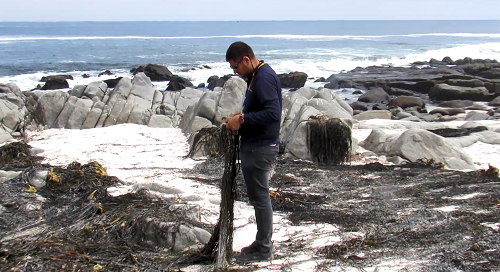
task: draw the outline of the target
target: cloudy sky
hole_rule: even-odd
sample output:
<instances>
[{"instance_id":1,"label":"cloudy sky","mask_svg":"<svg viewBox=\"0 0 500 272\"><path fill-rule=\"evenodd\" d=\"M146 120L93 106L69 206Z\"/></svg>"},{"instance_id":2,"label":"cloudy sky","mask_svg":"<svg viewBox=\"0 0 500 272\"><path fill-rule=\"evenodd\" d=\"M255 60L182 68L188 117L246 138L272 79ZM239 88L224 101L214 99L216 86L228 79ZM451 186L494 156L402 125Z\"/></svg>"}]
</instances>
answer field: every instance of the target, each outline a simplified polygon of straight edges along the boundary
<instances>
[{"instance_id":1,"label":"cloudy sky","mask_svg":"<svg viewBox=\"0 0 500 272\"><path fill-rule=\"evenodd\" d=\"M427 20L431 19L462 20L500 20L500 0L351 0L347 1L343 0L263 0L237 1L219 0L155 0L141 1L119 0L88 0L82 1L60 0L25 0L21 1L7 0L0 0L0 21L208 21L291 20Z\"/></svg>"}]
</instances>

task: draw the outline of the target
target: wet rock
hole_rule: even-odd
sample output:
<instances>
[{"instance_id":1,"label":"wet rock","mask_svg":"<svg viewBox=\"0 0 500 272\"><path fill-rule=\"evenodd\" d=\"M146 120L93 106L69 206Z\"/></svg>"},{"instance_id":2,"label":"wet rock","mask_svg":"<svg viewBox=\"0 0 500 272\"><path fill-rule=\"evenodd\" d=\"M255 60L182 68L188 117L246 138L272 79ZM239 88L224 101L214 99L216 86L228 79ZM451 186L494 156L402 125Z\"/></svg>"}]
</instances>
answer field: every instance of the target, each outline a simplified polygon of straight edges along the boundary
<instances>
[{"instance_id":1,"label":"wet rock","mask_svg":"<svg viewBox=\"0 0 500 272\"><path fill-rule=\"evenodd\" d=\"M278 76L280 80L282 88L300 88L304 86L307 79L307 74L303 72L291 72L287 74L279 74Z\"/></svg>"},{"instance_id":2,"label":"wet rock","mask_svg":"<svg viewBox=\"0 0 500 272\"><path fill-rule=\"evenodd\" d=\"M40 81L41 82L46 82L50 80L55 79L62 78L72 80L74 79L72 75L52 75L50 76L43 76Z\"/></svg>"},{"instance_id":3,"label":"wet rock","mask_svg":"<svg viewBox=\"0 0 500 272\"><path fill-rule=\"evenodd\" d=\"M109 70L105 70L107 71L104 71L98 74L98 77L105 75L113 75L113 73Z\"/></svg>"},{"instance_id":4,"label":"wet rock","mask_svg":"<svg viewBox=\"0 0 500 272\"><path fill-rule=\"evenodd\" d=\"M367 111L368 109L368 104L363 102L357 101L354 102L350 104L350 105L353 110Z\"/></svg>"},{"instance_id":5,"label":"wet rock","mask_svg":"<svg viewBox=\"0 0 500 272\"><path fill-rule=\"evenodd\" d=\"M226 75L225 77L219 78L215 76L210 77L208 83L209 83L207 87L209 90L213 90L217 87L223 87L226 82L233 76L230 75Z\"/></svg>"},{"instance_id":6,"label":"wet rock","mask_svg":"<svg viewBox=\"0 0 500 272\"><path fill-rule=\"evenodd\" d=\"M425 103L423 99L417 97L409 96L400 96L394 99L393 99L389 102L389 106L394 107L399 107L403 109L410 107L425 108Z\"/></svg>"},{"instance_id":7,"label":"wet rock","mask_svg":"<svg viewBox=\"0 0 500 272\"><path fill-rule=\"evenodd\" d=\"M442 115L449 115L451 116L463 113L465 113L465 110L461 108L436 108L429 112L431 114L436 114L438 113Z\"/></svg>"},{"instance_id":8,"label":"wet rock","mask_svg":"<svg viewBox=\"0 0 500 272\"><path fill-rule=\"evenodd\" d=\"M144 69L144 74L152 80L150 81L169 81L173 76L173 75L168 68L162 65L154 64L148 64ZM134 71L134 75L138 73L138 69Z\"/></svg>"},{"instance_id":9,"label":"wet rock","mask_svg":"<svg viewBox=\"0 0 500 272\"><path fill-rule=\"evenodd\" d=\"M452 100L448 101L442 102L438 104L439 107L456 108L466 108L471 106L475 103L473 101L469 100Z\"/></svg>"},{"instance_id":10,"label":"wet rock","mask_svg":"<svg viewBox=\"0 0 500 272\"><path fill-rule=\"evenodd\" d=\"M465 118L466 121L475 121L484 120L488 120L489 116L488 114L483 112L472 111L468 113L467 114Z\"/></svg>"},{"instance_id":11,"label":"wet rock","mask_svg":"<svg viewBox=\"0 0 500 272\"><path fill-rule=\"evenodd\" d=\"M489 106L498 106L496 107L500 106L500 96L497 97L488 103Z\"/></svg>"},{"instance_id":12,"label":"wet rock","mask_svg":"<svg viewBox=\"0 0 500 272\"><path fill-rule=\"evenodd\" d=\"M368 103L385 103L389 102L390 97L389 96L382 88L377 88L366 91L363 95L361 95L358 99L358 101Z\"/></svg>"},{"instance_id":13,"label":"wet rock","mask_svg":"<svg viewBox=\"0 0 500 272\"><path fill-rule=\"evenodd\" d=\"M353 117L353 119L360 120L380 119L391 119L392 115L390 111L384 110L371 110L369 111L363 112L358 114Z\"/></svg>"},{"instance_id":14,"label":"wet rock","mask_svg":"<svg viewBox=\"0 0 500 272\"><path fill-rule=\"evenodd\" d=\"M173 75L166 89L166 91L179 91L185 88L189 87L193 87L193 85L188 79L175 75Z\"/></svg>"},{"instance_id":15,"label":"wet rock","mask_svg":"<svg viewBox=\"0 0 500 272\"><path fill-rule=\"evenodd\" d=\"M53 90L60 89L69 88L69 84L64 76L54 76L46 80L46 82L41 88L41 90Z\"/></svg>"},{"instance_id":16,"label":"wet rock","mask_svg":"<svg viewBox=\"0 0 500 272\"><path fill-rule=\"evenodd\" d=\"M122 78L123 77L117 77L119 78L104 80L104 81L107 85L108 88L115 88L118 83Z\"/></svg>"},{"instance_id":17,"label":"wet rock","mask_svg":"<svg viewBox=\"0 0 500 272\"><path fill-rule=\"evenodd\" d=\"M489 91L484 87L465 87L453 86L446 84L438 84L432 88L429 93L429 97L434 100L442 101L453 100L465 100L482 101L489 96Z\"/></svg>"}]
</instances>

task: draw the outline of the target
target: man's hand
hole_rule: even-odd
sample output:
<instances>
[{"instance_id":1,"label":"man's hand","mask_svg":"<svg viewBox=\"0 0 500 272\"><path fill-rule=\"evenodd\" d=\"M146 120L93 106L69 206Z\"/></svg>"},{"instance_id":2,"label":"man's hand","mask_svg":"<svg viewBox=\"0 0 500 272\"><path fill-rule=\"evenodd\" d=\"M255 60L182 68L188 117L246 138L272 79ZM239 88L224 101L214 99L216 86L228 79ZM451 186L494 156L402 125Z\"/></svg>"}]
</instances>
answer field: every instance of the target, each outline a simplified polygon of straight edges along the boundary
<instances>
[{"instance_id":1,"label":"man's hand","mask_svg":"<svg viewBox=\"0 0 500 272\"><path fill-rule=\"evenodd\" d=\"M237 115L234 115L227 121L226 126L228 128L234 131L234 130L238 130L241 126L240 119L240 114L235 114Z\"/></svg>"}]
</instances>

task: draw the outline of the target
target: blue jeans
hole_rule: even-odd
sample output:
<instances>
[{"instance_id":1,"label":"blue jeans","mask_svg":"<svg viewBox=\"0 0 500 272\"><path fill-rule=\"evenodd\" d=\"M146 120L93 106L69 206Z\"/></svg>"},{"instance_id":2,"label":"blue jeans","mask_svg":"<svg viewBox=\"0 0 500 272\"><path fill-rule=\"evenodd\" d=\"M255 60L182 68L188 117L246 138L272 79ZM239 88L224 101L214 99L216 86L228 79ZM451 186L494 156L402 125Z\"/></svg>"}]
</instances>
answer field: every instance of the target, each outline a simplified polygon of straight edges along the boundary
<instances>
[{"instance_id":1,"label":"blue jeans","mask_svg":"<svg viewBox=\"0 0 500 272\"><path fill-rule=\"evenodd\" d=\"M265 252L272 249L273 213L269 192L269 181L271 177L271 173L276 161L276 158L279 148L278 146L268 146L253 148L246 148L243 146L240 151L241 167L247 190L247 194L251 203L254 207L257 226L256 244L258 248Z\"/></svg>"}]
</instances>

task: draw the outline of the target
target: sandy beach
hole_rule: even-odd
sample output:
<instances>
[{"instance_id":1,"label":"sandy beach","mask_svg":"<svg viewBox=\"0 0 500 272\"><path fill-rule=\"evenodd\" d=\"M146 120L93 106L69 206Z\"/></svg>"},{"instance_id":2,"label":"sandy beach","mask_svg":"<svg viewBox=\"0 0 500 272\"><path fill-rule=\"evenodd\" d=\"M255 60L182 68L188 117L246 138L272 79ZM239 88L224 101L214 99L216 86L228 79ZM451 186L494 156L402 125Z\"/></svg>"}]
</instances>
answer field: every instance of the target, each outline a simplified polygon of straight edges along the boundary
<instances>
[{"instance_id":1,"label":"sandy beach","mask_svg":"<svg viewBox=\"0 0 500 272\"><path fill-rule=\"evenodd\" d=\"M142 188L151 189L153 184L178 189L178 193L174 195L163 194L164 198L177 198L201 207L201 218L204 223L215 224L218 218L220 199L219 188L197 182L194 177L187 175L185 169L190 169L204 161L184 158L189 148L186 137L177 129L161 129L131 124L123 124L109 127L84 130L51 129L32 133L28 137L29 143L39 155L45 158L44 162L54 165L66 165L74 161L82 163L97 161L106 167L108 175L113 175L125 182L125 186L108 190L112 195L119 195ZM319 262L311 256L315 249L336 243L347 234L340 234L337 226L330 224L305 224L298 226L291 224L283 214L275 211L274 218L275 233L272 240L277 244L300 240L309 243L303 253L289 258L282 258L266 263L261 263L254 267L266 270L279 270L283 266L288 266L293 271L311 271ZM252 242L256 232L253 214L253 208L246 203L237 201L235 205L235 228L233 249L237 251ZM500 150L500 146L476 143L463 150L472 157L479 168L487 168L488 164L499 166L500 159L496 155ZM365 271L396 271L418 267L412 260L388 260L372 267L364 267ZM403 131L396 121L371 120L362 123L367 126L375 124L389 133L397 133ZM373 157L352 161L353 165L377 161L387 165L385 157ZM361 141L369 135L371 129L358 129L356 124L352 134ZM194 266L182 271L200 271L200 266ZM464 122L446 123L446 125L459 126ZM498 229L500 224L497 222L491 226ZM366 150L360 148L357 153L362 153ZM490 123L489 126L497 126L497 123ZM222 168L219 173L222 177Z\"/></svg>"}]
</instances>

